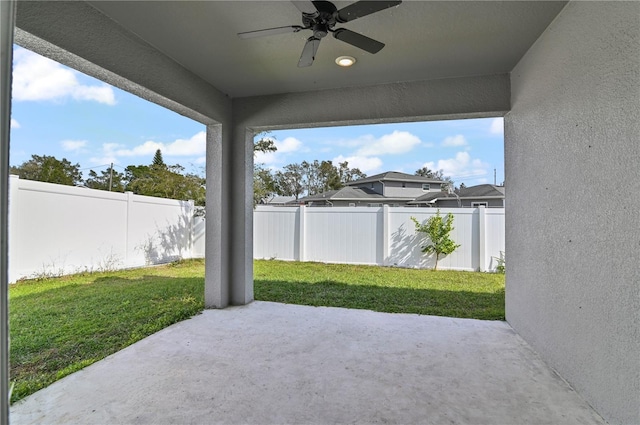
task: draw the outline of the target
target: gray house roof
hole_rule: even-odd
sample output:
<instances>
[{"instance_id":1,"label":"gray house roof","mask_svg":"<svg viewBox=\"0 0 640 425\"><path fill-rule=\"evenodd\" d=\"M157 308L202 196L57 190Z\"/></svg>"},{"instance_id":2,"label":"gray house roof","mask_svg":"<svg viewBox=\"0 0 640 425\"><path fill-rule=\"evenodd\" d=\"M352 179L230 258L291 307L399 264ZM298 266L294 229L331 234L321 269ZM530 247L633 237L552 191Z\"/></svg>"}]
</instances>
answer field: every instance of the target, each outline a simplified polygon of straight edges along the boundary
<instances>
[{"instance_id":1,"label":"gray house roof","mask_svg":"<svg viewBox=\"0 0 640 425\"><path fill-rule=\"evenodd\" d=\"M505 199L505 188L502 186L497 186L489 184L483 184L460 189L457 197L461 199ZM428 193L419 197L407 203L412 205L434 203L437 199L456 198L456 194L452 194L442 191L444 192L436 192Z\"/></svg>"},{"instance_id":2,"label":"gray house roof","mask_svg":"<svg viewBox=\"0 0 640 425\"><path fill-rule=\"evenodd\" d=\"M347 186L340 189L325 192L318 194L305 197L299 199L299 202L329 201L338 200L373 200L388 199L388 198L368 188L355 188Z\"/></svg>"},{"instance_id":3,"label":"gray house roof","mask_svg":"<svg viewBox=\"0 0 640 425\"><path fill-rule=\"evenodd\" d=\"M405 182L428 183L442 183L442 181L435 179L398 172L392 171L382 173L371 176L346 183L347 186L351 186L358 185L365 183L375 182L382 181L400 181Z\"/></svg>"}]
</instances>

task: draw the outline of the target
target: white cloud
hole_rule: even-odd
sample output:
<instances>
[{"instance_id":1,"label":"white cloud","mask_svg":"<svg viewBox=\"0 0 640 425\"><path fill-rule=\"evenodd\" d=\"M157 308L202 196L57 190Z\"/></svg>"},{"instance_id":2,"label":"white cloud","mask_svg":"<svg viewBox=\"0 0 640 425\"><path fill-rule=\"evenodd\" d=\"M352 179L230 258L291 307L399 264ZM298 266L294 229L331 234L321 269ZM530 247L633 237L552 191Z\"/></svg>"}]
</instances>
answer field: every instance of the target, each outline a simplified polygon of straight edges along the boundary
<instances>
[{"instance_id":1,"label":"white cloud","mask_svg":"<svg viewBox=\"0 0 640 425\"><path fill-rule=\"evenodd\" d=\"M471 178L483 176L488 174L490 166L478 159L472 159L468 152L458 152L454 158L437 160L437 162L428 162L422 165L434 170L442 170L444 175L450 177L455 180L459 180L465 178Z\"/></svg>"},{"instance_id":2,"label":"white cloud","mask_svg":"<svg viewBox=\"0 0 640 425\"><path fill-rule=\"evenodd\" d=\"M408 152L421 143L420 139L416 136L406 131L397 131L397 130L392 133L385 135L377 139L373 138L373 136L363 136L361 139L361 147L357 150L356 155L361 156L370 156L390 154L403 154Z\"/></svg>"},{"instance_id":3,"label":"white cloud","mask_svg":"<svg viewBox=\"0 0 640 425\"><path fill-rule=\"evenodd\" d=\"M503 134L504 132L504 122L503 118L495 118L491 121L490 132L492 134Z\"/></svg>"},{"instance_id":4,"label":"white cloud","mask_svg":"<svg viewBox=\"0 0 640 425\"><path fill-rule=\"evenodd\" d=\"M333 159L333 163L336 164L346 161L348 162L349 168L357 168L366 174L369 174L379 170L382 167L383 163L381 159L376 157L357 156L353 156L345 157L341 155Z\"/></svg>"},{"instance_id":5,"label":"white cloud","mask_svg":"<svg viewBox=\"0 0 640 425\"><path fill-rule=\"evenodd\" d=\"M274 144L277 149L275 152L257 152L254 161L257 164L267 164L265 165L279 164L284 162L289 154L299 151L304 147L301 141L293 137L287 137L281 141L277 140L274 140Z\"/></svg>"},{"instance_id":6,"label":"white cloud","mask_svg":"<svg viewBox=\"0 0 640 425\"><path fill-rule=\"evenodd\" d=\"M115 95L111 87L105 84L88 86L80 83L77 77L79 73L67 68L56 62L22 48L17 48L14 53L13 89L12 96L15 101L38 101L42 100L61 101L70 98L81 101L92 101L115 106Z\"/></svg>"},{"instance_id":7,"label":"white cloud","mask_svg":"<svg viewBox=\"0 0 640 425\"><path fill-rule=\"evenodd\" d=\"M103 148L105 152L118 157L141 156L146 156L153 155L159 148L164 156L193 156L206 154L206 132L202 131L187 139L178 139L170 143L166 143L151 141L147 141L140 145L136 146L131 149L122 149L120 145L112 143L103 144Z\"/></svg>"},{"instance_id":8,"label":"white cloud","mask_svg":"<svg viewBox=\"0 0 640 425\"><path fill-rule=\"evenodd\" d=\"M465 137L466 136L458 134L460 135L446 137L443 141L441 146L448 147L453 147L466 146L467 142Z\"/></svg>"},{"instance_id":9,"label":"white cloud","mask_svg":"<svg viewBox=\"0 0 640 425\"><path fill-rule=\"evenodd\" d=\"M91 162L97 164L119 163L118 158L125 157L144 156L148 157L150 163L152 157L159 148L164 156L197 156L196 163L205 163L206 143L206 132L202 131L187 139L178 139L170 143L165 143L152 141L148 141L132 148L126 148L124 145L116 143L104 143L102 146L102 155L90 158Z\"/></svg>"},{"instance_id":10,"label":"white cloud","mask_svg":"<svg viewBox=\"0 0 640 425\"><path fill-rule=\"evenodd\" d=\"M286 137L283 141L279 141L275 140L274 143L276 147L278 152L285 153L293 152L299 150L302 146L302 142L294 137Z\"/></svg>"},{"instance_id":11,"label":"white cloud","mask_svg":"<svg viewBox=\"0 0 640 425\"><path fill-rule=\"evenodd\" d=\"M90 156L89 161L94 164L101 165L106 165L112 163L117 164L119 163L118 159L114 156L110 156L106 155L108 156L91 157Z\"/></svg>"},{"instance_id":12,"label":"white cloud","mask_svg":"<svg viewBox=\"0 0 640 425\"><path fill-rule=\"evenodd\" d=\"M65 140L60 143L64 151L78 151L87 146L88 142L85 140Z\"/></svg>"},{"instance_id":13,"label":"white cloud","mask_svg":"<svg viewBox=\"0 0 640 425\"><path fill-rule=\"evenodd\" d=\"M11 119L10 124L10 128L12 128L17 129L21 127L21 126L18 121L12 118Z\"/></svg>"}]
</instances>

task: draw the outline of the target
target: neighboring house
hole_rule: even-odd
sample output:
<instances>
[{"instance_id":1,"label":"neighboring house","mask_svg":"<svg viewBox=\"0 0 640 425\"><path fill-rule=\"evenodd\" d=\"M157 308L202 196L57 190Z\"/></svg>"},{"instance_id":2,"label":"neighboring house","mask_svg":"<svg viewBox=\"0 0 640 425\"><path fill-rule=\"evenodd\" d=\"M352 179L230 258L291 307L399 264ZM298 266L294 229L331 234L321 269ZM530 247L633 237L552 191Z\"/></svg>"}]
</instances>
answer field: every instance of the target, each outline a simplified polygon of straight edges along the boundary
<instances>
[{"instance_id":1,"label":"neighboring house","mask_svg":"<svg viewBox=\"0 0 640 425\"><path fill-rule=\"evenodd\" d=\"M439 180L397 172L386 172L347 183L343 188L301 198L298 202L310 206L380 206L384 205L403 206L418 197L427 194L441 194L441 186L444 182Z\"/></svg>"},{"instance_id":2,"label":"neighboring house","mask_svg":"<svg viewBox=\"0 0 640 425\"><path fill-rule=\"evenodd\" d=\"M278 195L268 199L267 199L261 202L261 204L275 206L281 206L288 205L296 201L294 196L282 196Z\"/></svg>"},{"instance_id":3,"label":"neighboring house","mask_svg":"<svg viewBox=\"0 0 640 425\"><path fill-rule=\"evenodd\" d=\"M505 187L488 184L482 184L461 189L456 193L441 192L425 194L407 203L409 206L454 208L459 207L477 207L481 206L490 207L505 207Z\"/></svg>"}]
</instances>

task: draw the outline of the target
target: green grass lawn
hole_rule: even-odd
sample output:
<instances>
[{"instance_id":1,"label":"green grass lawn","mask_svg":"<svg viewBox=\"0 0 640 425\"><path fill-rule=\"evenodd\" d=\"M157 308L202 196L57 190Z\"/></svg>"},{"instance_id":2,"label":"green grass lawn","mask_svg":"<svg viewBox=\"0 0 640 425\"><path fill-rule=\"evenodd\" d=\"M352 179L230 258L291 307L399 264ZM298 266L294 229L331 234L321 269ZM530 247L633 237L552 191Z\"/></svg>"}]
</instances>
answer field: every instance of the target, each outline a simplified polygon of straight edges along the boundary
<instances>
[{"instance_id":1,"label":"green grass lawn","mask_svg":"<svg viewBox=\"0 0 640 425\"><path fill-rule=\"evenodd\" d=\"M204 261L191 260L170 265L141 269L78 275L41 280L23 281L10 286L11 380L15 383L11 401L20 399L165 327L199 313L204 308ZM504 275L462 272L400 269L380 267L273 261L255 261L254 266L255 298L259 300L310 305L368 309L377 311L425 314L497 320L504 319Z\"/></svg>"},{"instance_id":2,"label":"green grass lawn","mask_svg":"<svg viewBox=\"0 0 640 425\"><path fill-rule=\"evenodd\" d=\"M254 265L255 299L260 300L317 306L329 306L372 310L382 312L407 313L493 320L504 320L504 275L468 272L423 270L368 266L313 263L292 263L280 261L255 261Z\"/></svg>"}]
</instances>

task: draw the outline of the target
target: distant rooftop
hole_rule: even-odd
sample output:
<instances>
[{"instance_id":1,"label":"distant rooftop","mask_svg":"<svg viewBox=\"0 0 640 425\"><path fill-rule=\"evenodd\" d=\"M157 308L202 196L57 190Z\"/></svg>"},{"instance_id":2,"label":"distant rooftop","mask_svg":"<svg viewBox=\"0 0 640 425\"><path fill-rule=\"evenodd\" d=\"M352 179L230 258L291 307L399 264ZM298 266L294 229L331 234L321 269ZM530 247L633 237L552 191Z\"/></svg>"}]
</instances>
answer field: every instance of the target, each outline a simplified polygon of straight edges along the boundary
<instances>
[{"instance_id":1,"label":"distant rooftop","mask_svg":"<svg viewBox=\"0 0 640 425\"><path fill-rule=\"evenodd\" d=\"M444 183L440 180L426 177L408 174L400 172L389 171L382 173L378 174L361 179L346 183L347 186L360 185L358 184L367 183L381 181L397 181L406 182L429 183Z\"/></svg>"},{"instance_id":2,"label":"distant rooftop","mask_svg":"<svg viewBox=\"0 0 640 425\"><path fill-rule=\"evenodd\" d=\"M337 190L333 190L309 196L299 199L300 202L322 201L341 200L351 200L382 199L387 199L386 197L374 191L367 188L362 188L344 187Z\"/></svg>"},{"instance_id":3,"label":"distant rooftop","mask_svg":"<svg viewBox=\"0 0 640 425\"><path fill-rule=\"evenodd\" d=\"M504 186L499 186L488 184L482 184L473 186L460 189L457 195L460 199L473 198L473 199L486 198L505 198L505 190ZM408 203L410 204L419 203L425 203L437 199L452 198L456 198L456 194L451 194L445 191L440 192L435 192L427 193Z\"/></svg>"}]
</instances>

